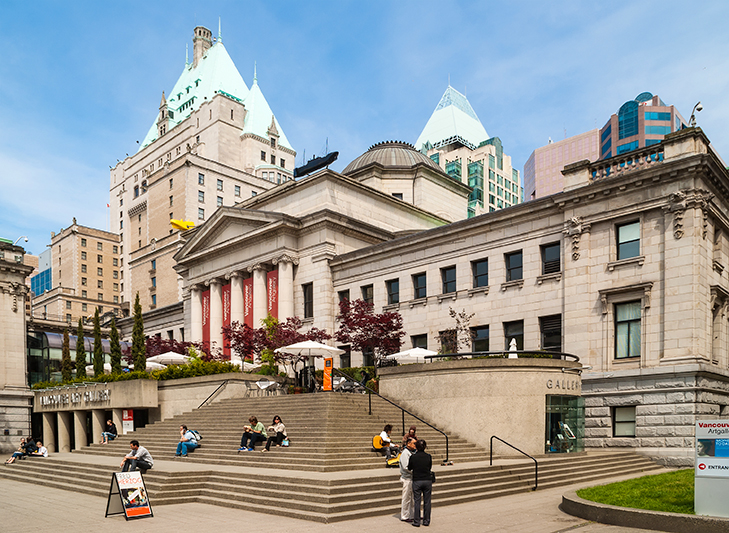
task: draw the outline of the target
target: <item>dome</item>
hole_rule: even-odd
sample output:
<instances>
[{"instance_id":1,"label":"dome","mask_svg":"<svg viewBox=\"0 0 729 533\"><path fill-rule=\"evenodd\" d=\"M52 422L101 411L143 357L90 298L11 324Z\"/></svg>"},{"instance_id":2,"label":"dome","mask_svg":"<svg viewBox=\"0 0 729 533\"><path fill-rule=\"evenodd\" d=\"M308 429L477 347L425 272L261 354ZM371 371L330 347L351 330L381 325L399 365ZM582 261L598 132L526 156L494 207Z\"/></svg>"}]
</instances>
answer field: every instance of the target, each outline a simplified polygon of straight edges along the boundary
<instances>
[{"instance_id":1,"label":"dome","mask_svg":"<svg viewBox=\"0 0 729 533\"><path fill-rule=\"evenodd\" d=\"M397 141L383 141L372 146L363 154L350 163L341 173L345 175L354 173L363 168L375 163L387 168L411 168L419 164L424 164L441 172L443 171L436 163L427 156L416 150L414 146L408 143Z\"/></svg>"}]
</instances>

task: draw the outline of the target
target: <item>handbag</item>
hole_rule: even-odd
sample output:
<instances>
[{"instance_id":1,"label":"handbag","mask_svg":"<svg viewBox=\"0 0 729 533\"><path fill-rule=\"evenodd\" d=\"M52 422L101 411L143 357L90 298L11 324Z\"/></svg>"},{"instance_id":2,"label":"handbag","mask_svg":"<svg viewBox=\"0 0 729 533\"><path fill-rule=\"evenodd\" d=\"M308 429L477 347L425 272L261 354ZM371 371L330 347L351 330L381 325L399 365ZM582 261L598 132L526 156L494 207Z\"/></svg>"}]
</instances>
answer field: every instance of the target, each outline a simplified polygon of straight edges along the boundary
<instances>
[{"instance_id":1,"label":"handbag","mask_svg":"<svg viewBox=\"0 0 729 533\"><path fill-rule=\"evenodd\" d=\"M431 471L430 474L430 479L431 483L435 483L436 481L436 476L435 472Z\"/></svg>"},{"instance_id":2,"label":"handbag","mask_svg":"<svg viewBox=\"0 0 729 533\"><path fill-rule=\"evenodd\" d=\"M283 440L281 444L282 447L289 447L290 443L289 439L287 438Z\"/></svg>"}]
</instances>

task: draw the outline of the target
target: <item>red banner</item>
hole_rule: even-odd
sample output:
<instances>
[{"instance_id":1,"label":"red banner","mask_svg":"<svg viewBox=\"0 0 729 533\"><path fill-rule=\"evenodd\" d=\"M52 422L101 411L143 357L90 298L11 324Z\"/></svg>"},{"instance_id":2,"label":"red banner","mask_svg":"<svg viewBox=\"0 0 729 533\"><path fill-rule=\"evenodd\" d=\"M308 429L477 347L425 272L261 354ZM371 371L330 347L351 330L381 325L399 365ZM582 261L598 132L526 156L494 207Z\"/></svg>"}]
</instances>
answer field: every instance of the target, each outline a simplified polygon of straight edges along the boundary
<instances>
[{"instance_id":1,"label":"red banner","mask_svg":"<svg viewBox=\"0 0 729 533\"><path fill-rule=\"evenodd\" d=\"M207 290L202 293L202 325L203 343L208 347L210 340L210 290Z\"/></svg>"},{"instance_id":2,"label":"red banner","mask_svg":"<svg viewBox=\"0 0 729 533\"><path fill-rule=\"evenodd\" d=\"M278 270L267 272L267 290L268 314L275 318L278 318Z\"/></svg>"},{"instance_id":3,"label":"red banner","mask_svg":"<svg viewBox=\"0 0 729 533\"><path fill-rule=\"evenodd\" d=\"M222 285L222 299L223 327L230 326L231 322L231 284ZM230 360L231 352L229 342L223 339L223 354L226 359Z\"/></svg>"},{"instance_id":4,"label":"red banner","mask_svg":"<svg viewBox=\"0 0 729 533\"><path fill-rule=\"evenodd\" d=\"M253 282L252 278L248 278L243 281L243 300L244 320L244 324L248 325L249 327L253 327Z\"/></svg>"}]
</instances>

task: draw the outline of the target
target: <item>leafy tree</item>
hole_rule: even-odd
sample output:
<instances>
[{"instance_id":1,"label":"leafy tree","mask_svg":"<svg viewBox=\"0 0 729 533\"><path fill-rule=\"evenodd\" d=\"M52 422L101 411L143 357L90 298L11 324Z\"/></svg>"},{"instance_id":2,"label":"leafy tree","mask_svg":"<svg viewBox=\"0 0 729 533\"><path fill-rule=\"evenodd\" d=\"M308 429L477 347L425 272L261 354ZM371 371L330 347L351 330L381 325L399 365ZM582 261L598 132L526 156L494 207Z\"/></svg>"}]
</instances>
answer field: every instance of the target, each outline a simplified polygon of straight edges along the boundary
<instances>
[{"instance_id":1,"label":"leafy tree","mask_svg":"<svg viewBox=\"0 0 729 533\"><path fill-rule=\"evenodd\" d=\"M104 359L103 346L101 336L101 330L99 312L99 310L97 306L94 317L94 351L93 359L94 377L104 375Z\"/></svg>"},{"instance_id":2,"label":"leafy tree","mask_svg":"<svg viewBox=\"0 0 729 533\"><path fill-rule=\"evenodd\" d=\"M373 353L376 369L385 356L399 351L402 345L402 339L405 335L402 324L402 316L396 312L374 313L374 305L360 299L351 302L344 298L340 303L340 312L337 318L340 322L340 326L334 338L339 342L350 344L354 350Z\"/></svg>"},{"instance_id":3,"label":"leafy tree","mask_svg":"<svg viewBox=\"0 0 729 533\"><path fill-rule=\"evenodd\" d=\"M460 312L456 312L453 308L449 307L449 314L455 321L455 326L440 332L438 339L441 345L439 352L443 354L457 353L463 351L471 352L473 341L473 333L470 328L470 321L476 313L467 313L465 309Z\"/></svg>"},{"instance_id":4,"label":"leafy tree","mask_svg":"<svg viewBox=\"0 0 729 533\"><path fill-rule=\"evenodd\" d=\"M134 306L134 319L132 335L132 344L131 353L135 370L142 371L146 371L146 357L145 346L144 329L141 305L139 299L139 294L137 291Z\"/></svg>"},{"instance_id":5,"label":"leafy tree","mask_svg":"<svg viewBox=\"0 0 729 533\"><path fill-rule=\"evenodd\" d=\"M265 336L263 341L262 360L264 353L267 358L273 358L274 362L290 366L297 382L299 381L299 372L296 367L300 363L306 364L310 356L303 354L276 353L275 349L308 340L320 342L333 338L324 330L313 328L306 332L299 331L303 325L301 320L297 317L289 317L284 323L269 315L264 321L263 331Z\"/></svg>"},{"instance_id":6,"label":"leafy tree","mask_svg":"<svg viewBox=\"0 0 729 533\"><path fill-rule=\"evenodd\" d=\"M165 339L155 336L153 336L146 339L145 348L146 356L151 357L166 353L171 352L183 355L187 355L190 346L195 346L194 343L187 341L180 341L173 339Z\"/></svg>"},{"instance_id":7,"label":"leafy tree","mask_svg":"<svg viewBox=\"0 0 729 533\"><path fill-rule=\"evenodd\" d=\"M83 323L81 318L79 318L77 334L76 349L76 378L83 378L87 377L86 372L86 355L84 343L84 336Z\"/></svg>"},{"instance_id":8,"label":"leafy tree","mask_svg":"<svg viewBox=\"0 0 729 533\"><path fill-rule=\"evenodd\" d=\"M243 361L248 360L253 361L256 353L259 353L264 346L264 338L265 336L264 329L254 329L247 325L236 321L229 326L224 326L223 331L224 339L230 346L233 353ZM265 324L268 319L263 321Z\"/></svg>"},{"instance_id":9,"label":"leafy tree","mask_svg":"<svg viewBox=\"0 0 729 533\"><path fill-rule=\"evenodd\" d=\"M112 319L110 337L110 354L111 374L122 374L121 364L122 352L118 330L116 326L114 317Z\"/></svg>"},{"instance_id":10,"label":"leafy tree","mask_svg":"<svg viewBox=\"0 0 729 533\"><path fill-rule=\"evenodd\" d=\"M61 367L62 381L67 382L71 381L72 377L73 364L71 358L70 354L69 341L69 336L68 329L64 329L63 345L62 350L62 360Z\"/></svg>"}]
</instances>

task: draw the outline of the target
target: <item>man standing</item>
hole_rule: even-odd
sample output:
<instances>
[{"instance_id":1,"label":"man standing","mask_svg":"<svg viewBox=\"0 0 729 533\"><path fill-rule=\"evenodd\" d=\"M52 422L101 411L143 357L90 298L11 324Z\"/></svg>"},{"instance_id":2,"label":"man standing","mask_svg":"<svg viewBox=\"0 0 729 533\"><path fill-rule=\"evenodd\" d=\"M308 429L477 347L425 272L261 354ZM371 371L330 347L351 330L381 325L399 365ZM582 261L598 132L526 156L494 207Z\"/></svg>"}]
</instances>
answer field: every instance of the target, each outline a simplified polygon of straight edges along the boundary
<instances>
[{"instance_id":1,"label":"man standing","mask_svg":"<svg viewBox=\"0 0 729 533\"><path fill-rule=\"evenodd\" d=\"M412 486L412 473L408 468L409 461L411 456L416 450L415 444L417 440L409 436L406 440L406 445L401 454L399 461L400 474L401 474L400 480L403 486L402 491L401 514L401 521L412 522L414 515L414 506Z\"/></svg>"},{"instance_id":2,"label":"man standing","mask_svg":"<svg viewBox=\"0 0 729 533\"><path fill-rule=\"evenodd\" d=\"M187 457L188 452L193 450L199 446L196 439L194 434L190 431L188 429L186 425L180 425L180 441L177 446L176 455L177 456Z\"/></svg>"},{"instance_id":3,"label":"man standing","mask_svg":"<svg viewBox=\"0 0 729 533\"><path fill-rule=\"evenodd\" d=\"M143 472L153 467L153 461L152 457L146 448L140 446L138 440L131 440L130 445L131 451L126 455L120 465L122 468L122 472L133 471L138 469Z\"/></svg>"}]
</instances>

